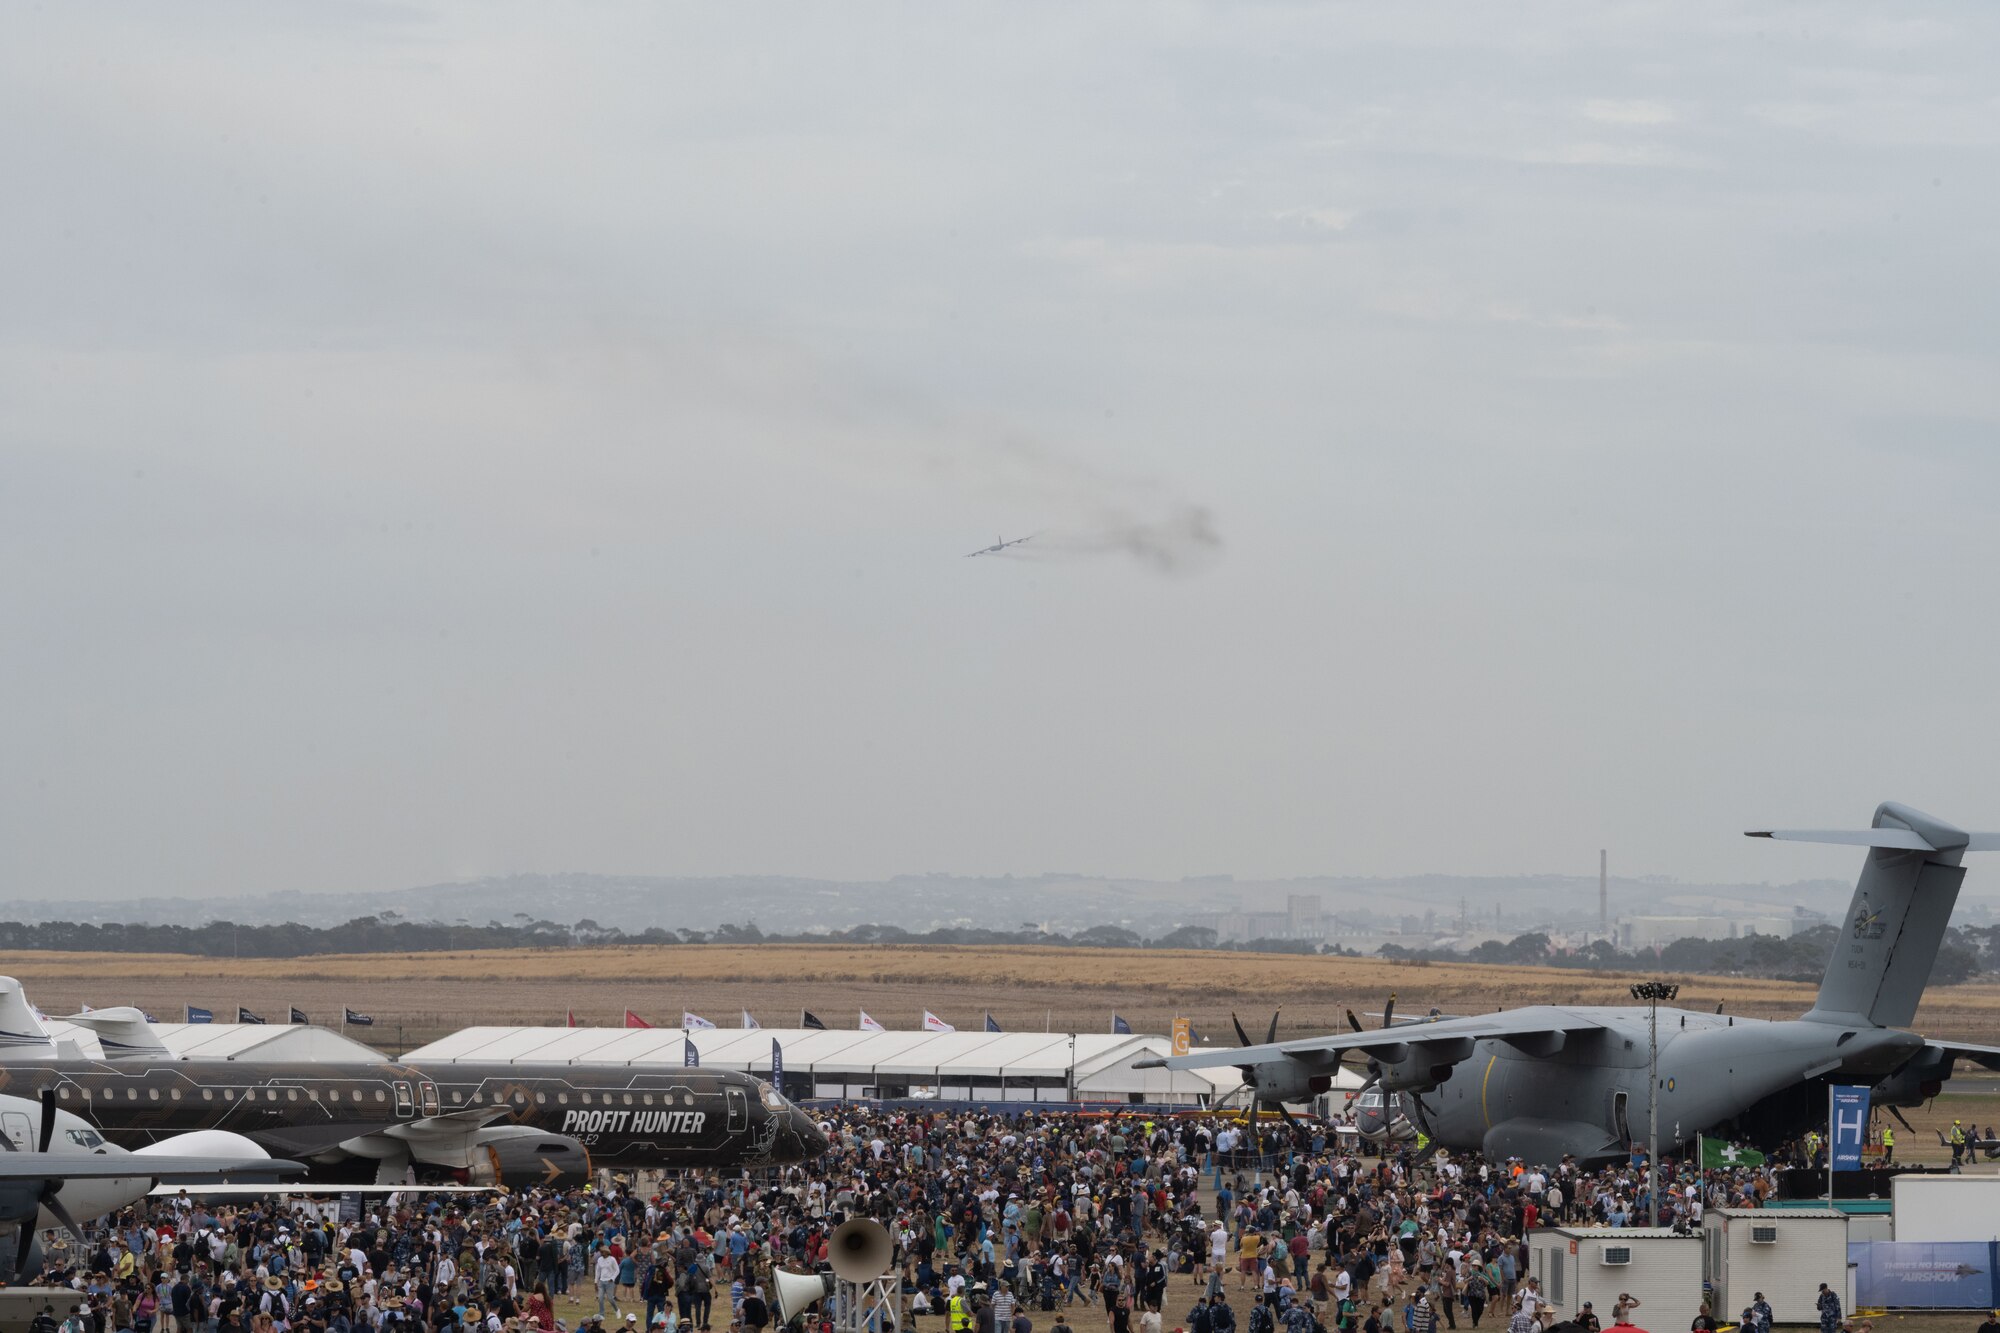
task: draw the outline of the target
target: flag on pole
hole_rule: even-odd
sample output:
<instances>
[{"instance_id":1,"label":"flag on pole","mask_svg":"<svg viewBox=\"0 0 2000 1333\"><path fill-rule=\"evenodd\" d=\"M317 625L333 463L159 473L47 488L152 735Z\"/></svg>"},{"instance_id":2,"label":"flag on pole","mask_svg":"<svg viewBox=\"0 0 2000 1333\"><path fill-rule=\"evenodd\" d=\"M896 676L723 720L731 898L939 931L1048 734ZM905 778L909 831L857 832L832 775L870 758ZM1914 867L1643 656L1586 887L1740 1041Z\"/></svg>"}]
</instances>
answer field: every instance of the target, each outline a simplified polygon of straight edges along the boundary
<instances>
[{"instance_id":1,"label":"flag on pole","mask_svg":"<svg viewBox=\"0 0 2000 1333\"><path fill-rule=\"evenodd\" d=\"M1699 1149L1701 1170L1762 1166L1765 1161L1765 1155L1758 1151L1738 1147L1724 1140L1704 1136L1700 1138Z\"/></svg>"},{"instance_id":2,"label":"flag on pole","mask_svg":"<svg viewBox=\"0 0 2000 1333\"><path fill-rule=\"evenodd\" d=\"M859 1018L858 1029L862 1031L879 1033L885 1031L882 1025L871 1017L864 1010L859 1012Z\"/></svg>"},{"instance_id":3,"label":"flag on pole","mask_svg":"<svg viewBox=\"0 0 2000 1333\"><path fill-rule=\"evenodd\" d=\"M713 1030L716 1025L705 1018L687 1011L683 1011L683 1028L689 1030Z\"/></svg>"},{"instance_id":4,"label":"flag on pole","mask_svg":"<svg viewBox=\"0 0 2000 1333\"><path fill-rule=\"evenodd\" d=\"M1870 1103L1870 1087L1863 1085L1832 1085L1830 1090L1829 1171L1860 1170L1862 1165Z\"/></svg>"},{"instance_id":5,"label":"flag on pole","mask_svg":"<svg viewBox=\"0 0 2000 1333\"><path fill-rule=\"evenodd\" d=\"M782 1096L783 1060L781 1045L778 1039L772 1038L772 1083Z\"/></svg>"},{"instance_id":6,"label":"flag on pole","mask_svg":"<svg viewBox=\"0 0 2000 1333\"><path fill-rule=\"evenodd\" d=\"M1127 1021L1114 1012L1111 1017L1111 1033L1118 1035L1131 1035L1132 1029Z\"/></svg>"},{"instance_id":7,"label":"flag on pole","mask_svg":"<svg viewBox=\"0 0 2000 1333\"><path fill-rule=\"evenodd\" d=\"M290 1010L290 1023L296 1025L305 1025L311 1023L308 1015L302 1010L293 1005Z\"/></svg>"},{"instance_id":8,"label":"flag on pole","mask_svg":"<svg viewBox=\"0 0 2000 1333\"><path fill-rule=\"evenodd\" d=\"M565 1026L569 1028L573 1028L577 1027L577 1022L574 1013L573 1008L566 1010L566 1021Z\"/></svg>"},{"instance_id":9,"label":"flag on pole","mask_svg":"<svg viewBox=\"0 0 2000 1333\"><path fill-rule=\"evenodd\" d=\"M141 1010L144 1020L150 1023L156 1023L160 1021L148 1012Z\"/></svg>"},{"instance_id":10,"label":"flag on pole","mask_svg":"<svg viewBox=\"0 0 2000 1333\"><path fill-rule=\"evenodd\" d=\"M625 1012L623 1026L630 1029L650 1029L653 1025L642 1019L634 1012L628 1008Z\"/></svg>"},{"instance_id":11,"label":"flag on pole","mask_svg":"<svg viewBox=\"0 0 2000 1333\"><path fill-rule=\"evenodd\" d=\"M263 1018L253 1013L246 1008L239 1006L237 1020L238 1024L250 1024L261 1025L266 1022Z\"/></svg>"},{"instance_id":12,"label":"flag on pole","mask_svg":"<svg viewBox=\"0 0 2000 1333\"><path fill-rule=\"evenodd\" d=\"M811 1012L801 1009L801 1029L812 1030L827 1030L824 1022Z\"/></svg>"},{"instance_id":13,"label":"flag on pole","mask_svg":"<svg viewBox=\"0 0 2000 1333\"><path fill-rule=\"evenodd\" d=\"M697 1048L690 1037L684 1035L684 1067L691 1068L699 1067L699 1053Z\"/></svg>"},{"instance_id":14,"label":"flag on pole","mask_svg":"<svg viewBox=\"0 0 2000 1333\"><path fill-rule=\"evenodd\" d=\"M957 1031L954 1026L944 1021L930 1011L924 1010L922 1025L924 1030L937 1033L949 1033Z\"/></svg>"},{"instance_id":15,"label":"flag on pole","mask_svg":"<svg viewBox=\"0 0 2000 1333\"><path fill-rule=\"evenodd\" d=\"M349 1008L344 1008L344 1023L359 1026L372 1026L375 1022L372 1016L359 1013Z\"/></svg>"},{"instance_id":16,"label":"flag on pole","mask_svg":"<svg viewBox=\"0 0 2000 1333\"><path fill-rule=\"evenodd\" d=\"M990 1012L986 1012L984 1019L984 1031L991 1033L1001 1033L1002 1029Z\"/></svg>"},{"instance_id":17,"label":"flag on pole","mask_svg":"<svg viewBox=\"0 0 2000 1333\"><path fill-rule=\"evenodd\" d=\"M82 1003L79 1012L84 1014L88 1014L94 1011L92 1006L87 1003Z\"/></svg>"},{"instance_id":18,"label":"flag on pole","mask_svg":"<svg viewBox=\"0 0 2000 1333\"><path fill-rule=\"evenodd\" d=\"M190 1005L186 1005L186 1023L191 1024L204 1024L213 1022L213 1015L211 1010Z\"/></svg>"},{"instance_id":19,"label":"flag on pole","mask_svg":"<svg viewBox=\"0 0 2000 1333\"><path fill-rule=\"evenodd\" d=\"M745 1030L761 1030L761 1025L748 1010L744 1008L741 1012L741 1027Z\"/></svg>"}]
</instances>

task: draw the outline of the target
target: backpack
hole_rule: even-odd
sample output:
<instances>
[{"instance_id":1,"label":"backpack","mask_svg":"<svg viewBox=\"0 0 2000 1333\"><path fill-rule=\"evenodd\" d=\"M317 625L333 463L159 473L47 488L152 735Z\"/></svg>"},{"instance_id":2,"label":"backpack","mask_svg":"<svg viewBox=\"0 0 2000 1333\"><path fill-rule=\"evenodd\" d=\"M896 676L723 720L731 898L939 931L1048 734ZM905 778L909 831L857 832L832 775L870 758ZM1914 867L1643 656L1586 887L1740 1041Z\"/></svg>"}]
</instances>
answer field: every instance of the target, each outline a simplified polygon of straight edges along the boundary
<instances>
[{"instance_id":1,"label":"backpack","mask_svg":"<svg viewBox=\"0 0 2000 1333\"><path fill-rule=\"evenodd\" d=\"M1251 1307L1248 1320L1248 1333L1274 1333L1274 1321L1269 1307L1260 1301Z\"/></svg>"}]
</instances>

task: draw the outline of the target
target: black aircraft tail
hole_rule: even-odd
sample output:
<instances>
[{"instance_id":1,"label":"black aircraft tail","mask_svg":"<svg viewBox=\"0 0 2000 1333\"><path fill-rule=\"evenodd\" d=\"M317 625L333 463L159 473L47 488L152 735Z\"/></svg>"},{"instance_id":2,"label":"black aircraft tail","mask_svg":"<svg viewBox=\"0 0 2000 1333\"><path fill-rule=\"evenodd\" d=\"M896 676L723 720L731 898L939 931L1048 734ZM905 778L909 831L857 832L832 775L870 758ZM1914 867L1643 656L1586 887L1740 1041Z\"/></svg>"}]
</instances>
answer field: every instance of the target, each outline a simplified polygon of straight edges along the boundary
<instances>
[{"instance_id":1,"label":"black aircraft tail","mask_svg":"<svg viewBox=\"0 0 2000 1333\"><path fill-rule=\"evenodd\" d=\"M1946 930L1965 872L1959 862L1966 851L2000 850L2000 834L1969 834L1921 812L1896 803L1883 803L1876 811L1871 829L1863 831L1759 831L1748 836L1863 846L1870 849L1845 919L1838 923L1838 935L1815 1003L1804 1019L1856 1026L1904 1027L1912 1021Z\"/></svg>"}]
</instances>

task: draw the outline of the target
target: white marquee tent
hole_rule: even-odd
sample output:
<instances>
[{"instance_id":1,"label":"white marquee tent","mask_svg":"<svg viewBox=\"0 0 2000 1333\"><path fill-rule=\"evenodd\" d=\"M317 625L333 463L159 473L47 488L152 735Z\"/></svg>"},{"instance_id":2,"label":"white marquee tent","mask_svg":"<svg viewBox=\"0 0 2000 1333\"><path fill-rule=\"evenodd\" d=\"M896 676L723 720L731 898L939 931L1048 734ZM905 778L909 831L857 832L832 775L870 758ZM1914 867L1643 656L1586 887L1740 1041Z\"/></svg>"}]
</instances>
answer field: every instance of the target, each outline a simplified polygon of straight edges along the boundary
<instances>
[{"instance_id":1,"label":"white marquee tent","mask_svg":"<svg viewBox=\"0 0 2000 1333\"><path fill-rule=\"evenodd\" d=\"M774 1039L782 1046L787 1092L798 1098L936 1098L950 1100L1130 1103L1201 1105L1217 1103L1239 1090L1242 1081L1234 1069L1183 1071L1132 1068L1136 1060L1168 1054L1169 1039L1156 1035L827 1030L819 1029L678 1029L472 1027L413 1050L404 1057L411 1062L608 1063L679 1066L684 1060L684 1039L694 1042L702 1065L770 1075Z\"/></svg>"}]
</instances>

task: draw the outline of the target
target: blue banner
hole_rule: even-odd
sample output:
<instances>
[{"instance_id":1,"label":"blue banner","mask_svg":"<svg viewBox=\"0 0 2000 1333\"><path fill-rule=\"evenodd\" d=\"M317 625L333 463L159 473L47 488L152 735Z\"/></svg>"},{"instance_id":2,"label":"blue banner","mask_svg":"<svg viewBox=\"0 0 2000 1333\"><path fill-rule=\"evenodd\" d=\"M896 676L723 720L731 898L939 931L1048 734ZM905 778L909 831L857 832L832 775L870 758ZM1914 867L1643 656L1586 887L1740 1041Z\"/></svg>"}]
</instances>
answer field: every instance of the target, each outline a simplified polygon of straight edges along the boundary
<instances>
[{"instance_id":1,"label":"blue banner","mask_svg":"<svg viewBox=\"0 0 2000 1333\"><path fill-rule=\"evenodd\" d=\"M699 1056L697 1048L690 1038L684 1036L684 1067L693 1068L699 1066Z\"/></svg>"},{"instance_id":2,"label":"blue banner","mask_svg":"<svg viewBox=\"0 0 2000 1333\"><path fill-rule=\"evenodd\" d=\"M190 1024L207 1023L212 1023L213 1015L211 1010L190 1005L186 1005L186 1022Z\"/></svg>"},{"instance_id":3,"label":"blue banner","mask_svg":"<svg viewBox=\"0 0 2000 1333\"><path fill-rule=\"evenodd\" d=\"M1832 1085L1830 1091L1829 1165L1832 1171L1858 1170L1862 1168L1869 1115L1870 1089L1865 1086Z\"/></svg>"},{"instance_id":4,"label":"blue banner","mask_svg":"<svg viewBox=\"0 0 2000 1333\"><path fill-rule=\"evenodd\" d=\"M1856 1307L1938 1309L2000 1309L2000 1267L1994 1242L1954 1242L1942 1243L1875 1241L1849 1243L1849 1262L1854 1268Z\"/></svg>"},{"instance_id":5,"label":"blue banner","mask_svg":"<svg viewBox=\"0 0 2000 1333\"><path fill-rule=\"evenodd\" d=\"M778 1039L772 1038L772 1083L782 1095L783 1071L783 1059L781 1046Z\"/></svg>"}]
</instances>

